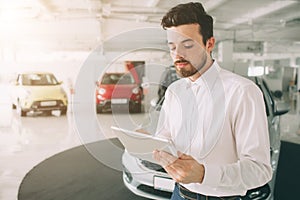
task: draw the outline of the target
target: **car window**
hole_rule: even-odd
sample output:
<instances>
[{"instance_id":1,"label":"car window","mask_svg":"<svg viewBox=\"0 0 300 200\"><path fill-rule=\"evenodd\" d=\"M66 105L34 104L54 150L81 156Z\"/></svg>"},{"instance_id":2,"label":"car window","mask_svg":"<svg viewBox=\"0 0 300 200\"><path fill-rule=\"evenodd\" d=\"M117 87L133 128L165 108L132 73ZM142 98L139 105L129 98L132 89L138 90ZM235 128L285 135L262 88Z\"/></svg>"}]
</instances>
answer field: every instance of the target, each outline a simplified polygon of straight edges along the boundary
<instances>
[{"instance_id":1,"label":"car window","mask_svg":"<svg viewBox=\"0 0 300 200\"><path fill-rule=\"evenodd\" d=\"M267 96L268 97L272 108L274 109L275 104L274 101L271 91L268 86L266 82L264 81L266 80L262 80L262 82L265 88L266 88Z\"/></svg>"},{"instance_id":2,"label":"car window","mask_svg":"<svg viewBox=\"0 0 300 200\"><path fill-rule=\"evenodd\" d=\"M269 116L270 115L270 111L267 101L268 103L267 97L265 96L267 96L265 91L264 91L260 85L259 86L263 94L264 101L266 110L266 115Z\"/></svg>"},{"instance_id":3,"label":"car window","mask_svg":"<svg viewBox=\"0 0 300 200\"><path fill-rule=\"evenodd\" d=\"M34 86L43 85L57 85L58 83L58 82L54 76L55 75L49 74L23 74L21 77L21 81L22 85Z\"/></svg>"},{"instance_id":4,"label":"car window","mask_svg":"<svg viewBox=\"0 0 300 200\"><path fill-rule=\"evenodd\" d=\"M135 82L132 76L130 75L132 74L105 74L102 79L101 84L134 84Z\"/></svg>"},{"instance_id":5,"label":"car window","mask_svg":"<svg viewBox=\"0 0 300 200\"><path fill-rule=\"evenodd\" d=\"M262 79L258 80L258 78L256 78L256 83L261 90L263 94L264 102L265 102L266 112L267 116L271 116L269 115L273 114L274 110L274 101L270 90L266 82Z\"/></svg>"},{"instance_id":6,"label":"car window","mask_svg":"<svg viewBox=\"0 0 300 200\"><path fill-rule=\"evenodd\" d=\"M245 77L253 81L259 88L263 94L264 104L265 102L266 115L269 117L271 113L269 112L272 112L273 107L272 106L273 100L271 95L270 97L270 92L268 86L267 88L267 84L264 81L264 80L257 77Z\"/></svg>"}]
</instances>

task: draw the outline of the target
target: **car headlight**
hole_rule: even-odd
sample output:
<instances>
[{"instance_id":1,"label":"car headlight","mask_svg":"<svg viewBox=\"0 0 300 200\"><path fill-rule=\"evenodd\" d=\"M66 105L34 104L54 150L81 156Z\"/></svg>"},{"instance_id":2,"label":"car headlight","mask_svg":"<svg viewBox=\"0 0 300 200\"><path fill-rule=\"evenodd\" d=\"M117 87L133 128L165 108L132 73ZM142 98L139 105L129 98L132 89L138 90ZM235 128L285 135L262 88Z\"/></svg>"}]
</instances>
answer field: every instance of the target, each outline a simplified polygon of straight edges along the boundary
<instances>
[{"instance_id":1,"label":"car headlight","mask_svg":"<svg viewBox=\"0 0 300 200\"><path fill-rule=\"evenodd\" d=\"M101 95L105 94L106 90L104 88L100 88L99 90L98 88L98 93Z\"/></svg>"},{"instance_id":2,"label":"car headlight","mask_svg":"<svg viewBox=\"0 0 300 200\"><path fill-rule=\"evenodd\" d=\"M133 94L138 94L140 90L139 87L135 87L137 88L133 88L132 91Z\"/></svg>"},{"instance_id":3,"label":"car headlight","mask_svg":"<svg viewBox=\"0 0 300 200\"><path fill-rule=\"evenodd\" d=\"M131 183L133 179L133 178L130 172L127 168L123 166L123 172L125 176L125 180L129 183Z\"/></svg>"}]
</instances>

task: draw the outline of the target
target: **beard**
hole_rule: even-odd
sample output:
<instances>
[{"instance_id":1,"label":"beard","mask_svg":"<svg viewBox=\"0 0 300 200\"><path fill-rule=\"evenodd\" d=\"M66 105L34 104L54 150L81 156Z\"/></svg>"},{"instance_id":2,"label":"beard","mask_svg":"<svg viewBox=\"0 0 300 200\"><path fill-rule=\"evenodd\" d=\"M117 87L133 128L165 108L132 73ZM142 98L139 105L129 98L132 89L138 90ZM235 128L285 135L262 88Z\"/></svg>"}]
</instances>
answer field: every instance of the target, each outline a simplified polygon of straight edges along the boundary
<instances>
[{"instance_id":1,"label":"beard","mask_svg":"<svg viewBox=\"0 0 300 200\"><path fill-rule=\"evenodd\" d=\"M183 78L189 77L194 75L202 69L205 65L207 61L207 56L205 55L201 61L196 67L190 62L184 59L181 59L174 62L175 67L177 63L187 63L188 65L188 67L180 68L176 67L176 71L179 76Z\"/></svg>"},{"instance_id":2,"label":"beard","mask_svg":"<svg viewBox=\"0 0 300 200\"><path fill-rule=\"evenodd\" d=\"M183 78L184 78L192 76L198 72L198 71L195 67L190 64L191 68L190 69L180 68L176 68L176 71L179 76Z\"/></svg>"}]
</instances>

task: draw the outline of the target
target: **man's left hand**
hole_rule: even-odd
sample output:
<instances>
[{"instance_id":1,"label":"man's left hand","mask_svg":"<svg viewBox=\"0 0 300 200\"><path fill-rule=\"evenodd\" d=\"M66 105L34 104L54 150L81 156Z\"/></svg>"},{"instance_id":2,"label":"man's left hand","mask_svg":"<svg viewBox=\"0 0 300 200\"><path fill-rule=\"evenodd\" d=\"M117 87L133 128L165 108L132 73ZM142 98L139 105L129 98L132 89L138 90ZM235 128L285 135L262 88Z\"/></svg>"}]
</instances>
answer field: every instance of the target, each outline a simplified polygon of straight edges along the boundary
<instances>
[{"instance_id":1,"label":"man's left hand","mask_svg":"<svg viewBox=\"0 0 300 200\"><path fill-rule=\"evenodd\" d=\"M202 183L204 176L205 170L203 165L199 163L191 156L178 152L178 158L164 151L160 151L156 150L153 153L154 159L160 163L171 177L177 182L186 184L191 183Z\"/></svg>"}]
</instances>

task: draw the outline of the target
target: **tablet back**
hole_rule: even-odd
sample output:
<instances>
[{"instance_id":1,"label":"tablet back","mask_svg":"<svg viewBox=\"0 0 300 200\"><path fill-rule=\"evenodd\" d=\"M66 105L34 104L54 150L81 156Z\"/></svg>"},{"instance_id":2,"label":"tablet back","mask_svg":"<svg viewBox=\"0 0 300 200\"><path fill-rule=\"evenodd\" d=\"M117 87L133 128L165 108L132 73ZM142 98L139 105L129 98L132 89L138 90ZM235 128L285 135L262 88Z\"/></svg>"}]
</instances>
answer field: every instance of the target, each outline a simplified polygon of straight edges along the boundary
<instances>
[{"instance_id":1,"label":"tablet back","mask_svg":"<svg viewBox=\"0 0 300 200\"><path fill-rule=\"evenodd\" d=\"M171 141L167 139L160 138L142 133L128 130L117 127L111 126L112 129L118 138L124 146L124 147L128 153L139 158L153 162L155 162L156 161L152 158L153 156L153 151L157 149L158 150L163 150L168 152L176 156L176 152L174 147Z\"/></svg>"}]
</instances>

